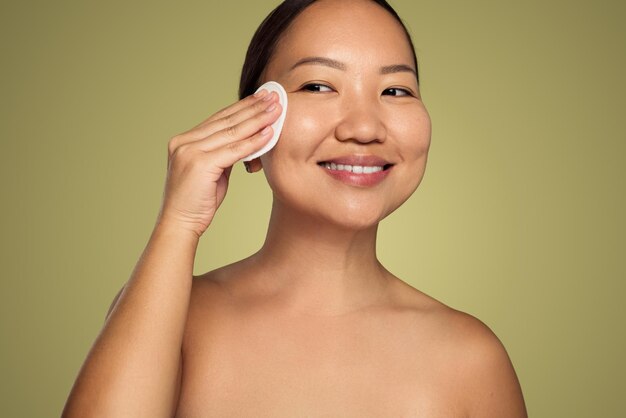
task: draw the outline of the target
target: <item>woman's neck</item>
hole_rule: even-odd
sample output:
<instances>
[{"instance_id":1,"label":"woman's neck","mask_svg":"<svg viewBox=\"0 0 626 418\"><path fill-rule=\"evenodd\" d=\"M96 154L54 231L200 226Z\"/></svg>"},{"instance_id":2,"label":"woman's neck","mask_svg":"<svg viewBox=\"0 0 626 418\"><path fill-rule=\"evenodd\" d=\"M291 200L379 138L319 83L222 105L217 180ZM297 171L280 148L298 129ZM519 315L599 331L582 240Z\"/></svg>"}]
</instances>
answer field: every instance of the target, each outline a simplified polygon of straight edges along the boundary
<instances>
[{"instance_id":1,"label":"woman's neck","mask_svg":"<svg viewBox=\"0 0 626 418\"><path fill-rule=\"evenodd\" d=\"M380 301L388 287L390 275L378 261L376 255L377 224L365 229L355 230L323 220L301 212L286 209L276 201L272 208L272 213L265 242L262 248L251 257L255 270L255 281L266 291L278 296L289 306L300 312L315 314L336 314L350 311L368 306Z\"/></svg>"}]
</instances>

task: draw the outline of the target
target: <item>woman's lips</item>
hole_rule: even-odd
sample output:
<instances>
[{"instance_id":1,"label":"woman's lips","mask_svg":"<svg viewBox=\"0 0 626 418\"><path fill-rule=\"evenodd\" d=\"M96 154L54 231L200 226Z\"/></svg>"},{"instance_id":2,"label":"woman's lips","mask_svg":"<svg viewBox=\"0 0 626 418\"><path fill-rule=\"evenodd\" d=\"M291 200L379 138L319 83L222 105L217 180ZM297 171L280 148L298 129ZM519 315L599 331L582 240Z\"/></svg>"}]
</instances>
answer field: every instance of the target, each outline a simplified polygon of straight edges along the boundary
<instances>
[{"instance_id":1,"label":"woman's lips","mask_svg":"<svg viewBox=\"0 0 626 418\"><path fill-rule=\"evenodd\" d=\"M389 164L382 166L353 166L346 164L339 164L327 162L321 162L317 164L328 174L335 179L352 186L369 187L375 186L385 179L393 167L393 165Z\"/></svg>"}]
</instances>

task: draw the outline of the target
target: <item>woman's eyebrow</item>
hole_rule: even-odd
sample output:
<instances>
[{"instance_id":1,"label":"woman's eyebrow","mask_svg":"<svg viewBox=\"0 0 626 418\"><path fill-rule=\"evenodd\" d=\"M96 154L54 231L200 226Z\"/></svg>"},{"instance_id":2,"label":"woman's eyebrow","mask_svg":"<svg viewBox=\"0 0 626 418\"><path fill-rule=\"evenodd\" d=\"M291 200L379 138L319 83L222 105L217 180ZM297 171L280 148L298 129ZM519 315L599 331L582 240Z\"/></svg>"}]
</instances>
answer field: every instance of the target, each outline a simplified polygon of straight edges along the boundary
<instances>
[{"instance_id":1,"label":"woman's eyebrow","mask_svg":"<svg viewBox=\"0 0 626 418\"><path fill-rule=\"evenodd\" d=\"M381 67L380 70L380 74L388 74L402 72L409 72L416 76L417 78L417 74L416 72L413 68L408 65L404 64L394 64L396 65L392 65Z\"/></svg>"},{"instance_id":2,"label":"woman's eyebrow","mask_svg":"<svg viewBox=\"0 0 626 418\"><path fill-rule=\"evenodd\" d=\"M336 60L324 57L314 56L306 57L301 59L292 66L289 70L290 71L302 65L321 65L340 70L345 71L347 68L346 64ZM379 73L383 75L388 74L402 72L409 72L417 76L416 71L408 65L402 64L393 64L395 65L384 66L380 68Z\"/></svg>"},{"instance_id":3,"label":"woman's eyebrow","mask_svg":"<svg viewBox=\"0 0 626 418\"><path fill-rule=\"evenodd\" d=\"M328 58L313 56L311 57L306 57L301 59L292 66L289 71L291 71L296 68L303 65L322 65L337 69L344 71L346 70L346 65L338 61Z\"/></svg>"}]
</instances>

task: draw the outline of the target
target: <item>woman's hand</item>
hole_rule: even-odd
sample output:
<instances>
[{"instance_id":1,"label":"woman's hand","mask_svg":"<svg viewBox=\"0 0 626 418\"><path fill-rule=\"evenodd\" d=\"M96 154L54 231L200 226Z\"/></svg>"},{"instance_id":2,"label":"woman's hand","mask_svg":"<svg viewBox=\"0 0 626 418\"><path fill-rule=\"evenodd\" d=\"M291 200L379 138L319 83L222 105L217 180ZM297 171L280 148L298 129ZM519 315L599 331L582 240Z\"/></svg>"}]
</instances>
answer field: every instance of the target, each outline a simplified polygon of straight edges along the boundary
<instances>
[{"instance_id":1,"label":"woman's hand","mask_svg":"<svg viewBox=\"0 0 626 418\"><path fill-rule=\"evenodd\" d=\"M277 119L281 111L277 94L263 90L257 94L247 97L216 113L191 130L175 136L168 143L168 169L162 205L159 215L157 225L166 224L175 228L183 228L191 231L199 237L203 234L210 224L227 191L229 177L233 164L262 148L272 136L271 124Z\"/></svg>"}]
</instances>

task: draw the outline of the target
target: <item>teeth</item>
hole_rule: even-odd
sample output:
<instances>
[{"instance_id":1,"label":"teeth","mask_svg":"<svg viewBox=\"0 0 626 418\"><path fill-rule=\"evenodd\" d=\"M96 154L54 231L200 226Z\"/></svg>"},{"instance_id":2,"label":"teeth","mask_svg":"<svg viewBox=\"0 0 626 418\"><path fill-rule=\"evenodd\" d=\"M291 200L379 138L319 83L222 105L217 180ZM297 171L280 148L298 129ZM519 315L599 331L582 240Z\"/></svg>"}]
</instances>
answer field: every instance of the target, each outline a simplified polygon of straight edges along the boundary
<instances>
[{"instance_id":1,"label":"teeth","mask_svg":"<svg viewBox=\"0 0 626 418\"><path fill-rule=\"evenodd\" d=\"M356 166L348 165L331 163L323 163L323 166L327 169L332 170L345 171L352 172L358 174L369 174L378 172L383 170L383 166L362 166L354 165Z\"/></svg>"}]
</instances>

